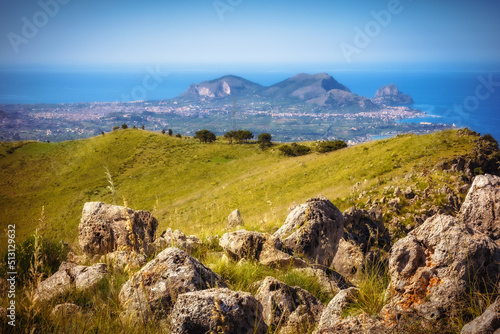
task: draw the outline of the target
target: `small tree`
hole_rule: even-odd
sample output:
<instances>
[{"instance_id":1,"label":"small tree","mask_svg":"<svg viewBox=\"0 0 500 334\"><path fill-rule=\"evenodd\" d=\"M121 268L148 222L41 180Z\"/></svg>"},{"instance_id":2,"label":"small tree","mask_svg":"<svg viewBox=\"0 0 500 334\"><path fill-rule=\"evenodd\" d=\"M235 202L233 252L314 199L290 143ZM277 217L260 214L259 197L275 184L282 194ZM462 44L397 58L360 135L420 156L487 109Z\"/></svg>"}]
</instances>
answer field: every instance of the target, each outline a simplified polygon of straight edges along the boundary
<instances>
[{"instance_id":1,"label":"small tree","mask_svg":"<svg viewBox=\"0 0 500 334\"><path fill-rule=\"evenodd\" d=\"M232 144L233 138L235 138L236 132L234 131L228 131L224 136L224 138L229 140L229 144Z\"/></svg>"},{"instance_id":2,"label":"small tree","mask_svg":"<svg viewBox=\"0 0 500 334\"><path fill-rule=\"evenodd\" d=\"M204 129L204 130L197 131L195 134L195 138L199 139L200 141L200 143L210 143L215 141L216 139L216 137L214 133L213 133L208 130Z\"/></svg>"},{"instance_id":3,"label":"small tree","mask_svg":"<svg viewBox=\"0 0 500 334\"><path fill-rule=\"evenodd\" d=\"M121 128L118 126L114 126L113 129L113 131L119 130Z\"/></svg>"},{"instance_id":4,"label":"small tree","mask_svg":"<svg viewBox=\"0 0 500 334\"><path fill-rule=\"evenodd\" d=\"M166 133L166 130L164 129L163 128L161 133L164 134Z\"/></svg>"},{"instance_id":5,"label":"small tree","mask_svg":"<svg viewBox=\"0 0 500 334\"><path fill-rule=\"evenodd\" d=\"M284 155L289 156L301 156L310 153L311 149L307 146L294 143L290 144L292 145L283 145L279 147L279 149Z\"/></svg>"},{"instance_id":6,"label":"small tree","mask_svg":"<svg viewBox=\"0 0 500 334\"><path fill-rule=\"evenodd\" d=\"M168 135L171 136L173 135L173 131L170 129L168 129Z\"/></svg>"},{"instance_id":7,"label":"small tree","mask_svg":"<svg viewBox=\"0 0 500 334\"><path fill-rule=\"evenodd\" d=\"M101 131L101 135L104 136L105 135L104 131Z\"/></svg>"},{"instance_id":8,"label":"small tree","mask_svg":"<svg viewBox=\"0 0 500 334\"><path fill-rule=\"evenodd\" d=\"M272 137L271 134L267 133L260 133L258 137L258 141L260 145L261 148L264 149L267 147L270 147L272 144L271 139L272 141Z\"/></svg>"},{"instance_id":9,"label":"small tree","mask_svg":"<svg viewBox=\"0 0 500 334\"><path fill-rule=\"evenodd\" d=\"M182 135L179 133L177 133L176 136L178 138L182 138Z\"/></svg>"},{"instance_id":10,"label":"small tree","mask_svg":"<svg viewBox=\"0 0 500 334\"><path fill-rule=\"evenodd\" d=\"M145 125L142 125L141 128L143 130L145 130Z\"/></svg>"},{"instance_id":11,"label":"small tree","mask_svg":"<svg viewBox=\"0 0 500 334\"><path fill-rule=\"evenodd\" d=\"M124 129L128 129L128 127L126 123L125 123L123 124L122 124L121 128Z\"/></svg>"}]
</instances>

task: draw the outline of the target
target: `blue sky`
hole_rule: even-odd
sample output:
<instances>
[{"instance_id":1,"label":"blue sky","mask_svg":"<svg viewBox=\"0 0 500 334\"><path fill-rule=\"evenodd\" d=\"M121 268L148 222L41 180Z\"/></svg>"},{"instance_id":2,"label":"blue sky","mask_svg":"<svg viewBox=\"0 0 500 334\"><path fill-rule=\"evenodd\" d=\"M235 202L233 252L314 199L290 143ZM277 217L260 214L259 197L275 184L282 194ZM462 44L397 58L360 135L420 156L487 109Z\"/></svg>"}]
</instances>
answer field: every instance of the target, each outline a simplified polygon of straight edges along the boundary
<instances>
[{"instance_id":1,"label":"blue sky","mask_svg":"<svg viewBox=\"0 0 500 334\"><path fill-rule=\"evenodd\" d=\"M250 64L256 66L271 64L339 64L347 67L380 64L451 63L491 64L500 61L500 1L494 0L400 0L381 1L377 0L311 0L307 1L281 0L160 0L15 0L0 0L0 65L87 66L112 65L179 64L187 68L193 67ZM379 13L384 20L378 22L372 13ZM50 4L45 11L40 3ZM368 37L359 37L359 30ZM29 25L34 25L35 31L29 29Z\"/></svg>"}]
</instances>

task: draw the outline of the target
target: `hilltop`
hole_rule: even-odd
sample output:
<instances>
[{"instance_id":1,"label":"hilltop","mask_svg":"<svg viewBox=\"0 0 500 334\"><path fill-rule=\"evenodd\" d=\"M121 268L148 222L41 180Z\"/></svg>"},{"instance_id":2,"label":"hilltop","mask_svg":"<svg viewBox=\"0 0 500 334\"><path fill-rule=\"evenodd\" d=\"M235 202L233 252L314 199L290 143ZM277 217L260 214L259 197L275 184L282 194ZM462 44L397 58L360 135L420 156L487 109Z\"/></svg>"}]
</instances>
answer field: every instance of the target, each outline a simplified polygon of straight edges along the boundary
<instances>
[{"instance_id":1,"label":"hilltop","mask_svg":"<svg viewBox=\"0 0 500 334\"><path fill-rule=\"evenodd\" d=\"M327 154L314 153L301 157L291 158L283 156L275 146L262 152L257 145L231 145L220 139L214 144L199 144L197 140L185 137L181 139L143 130L128 129L116 131L88 139L55 143L24 142L4 143L0 144L0 206L3 218L1 229L9 222L16 224L18 237L22 239L33 232L43 206L49 224L45 233L53 238L62 238L71 243L76 240L79 219L84 202L95 201L123 204L124 198L130 207L152 211L159 220L161 228L171 227L202 236L220 233L224 228L227 215L235 209L239 209L250 226L261 231L271 231L283 222L289 207L319 194L326 196L342 210L356 204L365 207L368 199L383 198L385 188L396 187L403 189L409 186L423 190L432 184L436 188L447 184L460 194L459 187L467 182L459 178L460 172L446 173L435 167L460 157L471 160L477 153L477 146L482 142L479 137L451 130L422 136L408 135L358 145ZM116 191L116 200L109 189L108 169ZM313 149L317 143L307 143ZM489 155L481 153L483 158Z\"/></svg>"}]
</instances>

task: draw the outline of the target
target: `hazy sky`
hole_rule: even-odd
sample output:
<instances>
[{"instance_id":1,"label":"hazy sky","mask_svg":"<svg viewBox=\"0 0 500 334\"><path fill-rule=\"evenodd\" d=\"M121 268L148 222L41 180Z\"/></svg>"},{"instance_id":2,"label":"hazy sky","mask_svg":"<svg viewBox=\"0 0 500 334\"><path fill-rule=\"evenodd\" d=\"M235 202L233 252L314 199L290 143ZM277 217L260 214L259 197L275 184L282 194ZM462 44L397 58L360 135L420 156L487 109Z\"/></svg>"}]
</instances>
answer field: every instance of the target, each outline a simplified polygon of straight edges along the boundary
<instances>
[{"instance_id":1,"label":"hazy sky","mask_svg":"<svg viewBox=\"0 0 500 334\"><path fill-rule=\"evenodd\" d=\"M0 65L23 64L87 65L108 64L212 64L327 63L364 64L368 63L459 62L487 63L500 61L500 0L403 0L399 1L359 0L219 0L14 0L0 0Z\"/></svg>"}]
</instances>

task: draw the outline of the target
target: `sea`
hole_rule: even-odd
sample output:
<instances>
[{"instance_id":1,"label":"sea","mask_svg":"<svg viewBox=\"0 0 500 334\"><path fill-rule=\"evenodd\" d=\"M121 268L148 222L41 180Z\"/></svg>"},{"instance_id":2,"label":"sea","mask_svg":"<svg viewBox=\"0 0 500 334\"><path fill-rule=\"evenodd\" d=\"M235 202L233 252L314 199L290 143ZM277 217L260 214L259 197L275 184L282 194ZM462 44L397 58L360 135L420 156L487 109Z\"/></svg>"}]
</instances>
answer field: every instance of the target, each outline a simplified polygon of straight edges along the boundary
<instances>
[{"instance_id":1,"label":"sea","mask_svg":"<svg viewBox=\"0 0 500 334\"><path fill-rule=\"evenodd\" d=\"M0 69L0 104L44 104L90 102L104 102L142 100L160 100L174 97L185 91L190 84L215 79L224 75L233 74L266 86L276 83L301 72L300 69L272 71L204 70L167 70L152 66L147 66L139 70L130 71L82 70L46 70L32 69L18 70ZM396 84L402 92L411 96L415 102L411 107L426 112L426 117L402 120L402 122L419 122L454 124L458 127L467 127L484 135L488 133L500 141L500 72L475 71L431 70L378 71L369 70L335 71L323 70L355 93L367 97L373 97L379 87L392 83Z\"/></svg>"}]
</instances>

